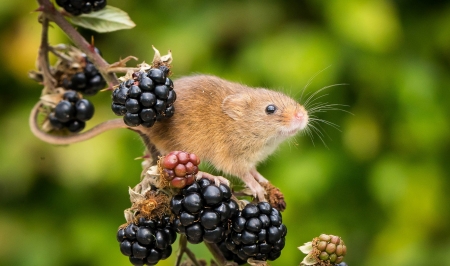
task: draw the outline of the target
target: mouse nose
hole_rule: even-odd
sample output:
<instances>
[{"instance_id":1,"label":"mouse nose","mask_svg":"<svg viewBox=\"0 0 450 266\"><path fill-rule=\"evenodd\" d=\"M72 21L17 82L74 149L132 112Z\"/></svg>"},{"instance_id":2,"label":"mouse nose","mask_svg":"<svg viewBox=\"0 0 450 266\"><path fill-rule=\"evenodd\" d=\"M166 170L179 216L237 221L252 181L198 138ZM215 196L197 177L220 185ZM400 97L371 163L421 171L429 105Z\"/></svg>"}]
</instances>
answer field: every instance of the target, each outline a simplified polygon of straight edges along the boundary
<instances>
[{"instance_id":1,"label":"mouse nose","mask_svg":"<svg viewBox=\"0 0 450 266\"><path fill-rule=\"evenodd\" d=\"M297 111L296 113L295 111L294 118L296 122L300 127L300 129L304 129L308 123L308 116L306 112L304 111Z\"/></svg>"},{"instance_id":2,"label":"mouse nose","mask_svg":"<svg viewBox=\"0 0 450 266\"><path fill-rule=\"evenodd\" d=\"M294 116L295 118L296 119L302 121L305 117L305 116L304 112L300 111L297 111Z\"/></svg>"}]
</instances>

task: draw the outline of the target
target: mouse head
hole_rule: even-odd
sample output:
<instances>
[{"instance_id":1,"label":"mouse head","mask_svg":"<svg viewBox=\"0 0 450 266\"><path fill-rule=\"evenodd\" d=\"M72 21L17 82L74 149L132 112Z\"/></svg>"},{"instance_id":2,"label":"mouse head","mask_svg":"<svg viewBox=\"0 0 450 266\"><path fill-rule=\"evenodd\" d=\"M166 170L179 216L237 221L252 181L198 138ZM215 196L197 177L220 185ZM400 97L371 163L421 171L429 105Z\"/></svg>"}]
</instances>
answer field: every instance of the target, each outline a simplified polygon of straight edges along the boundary
<instances>
[{"instance_id":1,"label":"mouse head","mask_svg":"<svg viewBox=\"0 0 450 266\"><path fill-rule=\"evenodd\" d=\"M272 138L270 137L284 138L295 135L298 132L306 127L308 122L308 114L304 107L291 98L282 93L265 89L250 89L227 96L222 103L222 108L225 114L237 122L241 120L243 129L261 137Z\"/></svg>"}]
</instances>

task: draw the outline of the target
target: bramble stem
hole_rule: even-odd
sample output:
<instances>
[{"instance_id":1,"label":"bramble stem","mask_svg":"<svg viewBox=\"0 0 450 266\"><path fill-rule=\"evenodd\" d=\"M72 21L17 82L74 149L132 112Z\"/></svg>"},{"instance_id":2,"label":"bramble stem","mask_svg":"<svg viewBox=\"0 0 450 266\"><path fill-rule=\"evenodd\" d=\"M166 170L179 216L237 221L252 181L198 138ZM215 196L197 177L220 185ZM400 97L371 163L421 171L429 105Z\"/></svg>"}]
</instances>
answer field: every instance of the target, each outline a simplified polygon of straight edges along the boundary
<instances>
[{"instance_id":1,"label":"bramble stem","mask_svg":"<svg viewBox=\"0 0 450 266\"><path fill-rule=\"evenodd\" d=\"M237 264L233 262L228 262L218 247L217 244L207 243L205 241L205 245L213 256L217 263L221 266L226 265L230 265L237 266Z\"/></svg>"},{"instance_id":2,"label":"bramble stem","mask_svg":"<svg viewBox=\"0 0 450 266\"><path fill-rule=\"evenodd\" d=\"M180 234L179 246L179 250L177 255L176 266L180 266L181 265L181 261L184 253L186 253L189 258L195 266L201 266L201 265L197 260L194 253L189 249L187 247L187 239L186 235L182 234Z\"/></svg>"},{"instance_id":3,"label":"bramble stem","mask_svg":"<svg viewBox=\"0 0 450 266\"><path fill-rule=\"evenodd\" d=\"M42 71L43 77L43 84L45 88L44 93L55 90L56 81L54 80L49 67L49 61L48 52L49 48L48 41L48 32L49 20L43 15L40 19L42 24L42 28L41 41L38 54L38 68Z\"/></svg>"}]
</instances>

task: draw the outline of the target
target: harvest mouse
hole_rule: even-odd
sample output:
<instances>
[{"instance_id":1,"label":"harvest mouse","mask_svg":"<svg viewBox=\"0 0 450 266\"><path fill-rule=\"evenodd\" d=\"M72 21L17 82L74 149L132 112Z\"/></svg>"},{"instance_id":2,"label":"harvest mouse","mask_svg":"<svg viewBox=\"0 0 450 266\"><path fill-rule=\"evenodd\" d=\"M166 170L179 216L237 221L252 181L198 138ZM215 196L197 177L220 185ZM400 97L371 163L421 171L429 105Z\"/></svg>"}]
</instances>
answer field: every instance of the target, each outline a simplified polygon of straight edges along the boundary
<instances>
[{"instance_id":1,"label":"harvest mouse","mask_svg":"<svg viewBox=\"0 0 450 266\"><path fill-rule=\"evenodd\" d=\"M259 200L264 200L265 191L259 183L268 182L256 169L256 165L274 152L281 142L305 128L308 123L308 115L305 108L289 97L282 93L260 88L256 89L237 83L230 82L213 76L198 75L177 79L173 85L177 93L177 100L175 104L175 114L172 118L156 123L153 127L140 129L163 155L174 150L183 150L197 155L201 159L209 162L217 169L241 179Z\"/></svg>"},{"instance_id":2,"label":"harvest mouse","mask_svg":"<svg viewBox=\"0 0 450 266\"><path fill-rule=\"evenodd\" d=\"M175 114L169 119L157 122L151 128L139 127L129 128L140 132L151 143L146 143L148 147L153 146L163 155L175 150L182 150L190 153L194 153L201 159L210 163L217 169L226 173L240 178L260 201L265 200L265 192L260 183L268 182L256 169L256 165L273 153L280 143L306 127L309 119L305 108L289 97L282 93L261 88L256 89L237 83L230 82L214 76L196 75L197 76L184 77L174 81L174 85L177 95L177 99L175 103ZM35 118L41 103L38 103L33 110L30 119L31 129L36 136L47 142L55 144L69 144L91 138L109 129L122 127L127 128L122 119L111 120L96 127L84 133L68 137L53 136L42 131L37 127Z\"/></svg>"}]
</instances>

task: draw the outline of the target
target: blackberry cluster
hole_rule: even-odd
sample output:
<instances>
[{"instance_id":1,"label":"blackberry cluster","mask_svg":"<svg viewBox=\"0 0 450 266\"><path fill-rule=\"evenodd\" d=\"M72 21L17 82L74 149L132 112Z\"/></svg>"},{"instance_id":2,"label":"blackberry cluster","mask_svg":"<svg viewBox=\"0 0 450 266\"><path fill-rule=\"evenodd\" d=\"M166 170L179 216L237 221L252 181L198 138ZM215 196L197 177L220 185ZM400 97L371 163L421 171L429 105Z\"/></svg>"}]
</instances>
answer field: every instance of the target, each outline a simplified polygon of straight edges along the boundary
<instances>
[{"instance_id":1,"label":"blackberry cluster","mask_svg":"<svg viewBox=\"0 0 450 266\"><path fill-rule=\"evenodd\" d=\"M155 220L151 220L143 218L139 218L138 224L130 223L127 227L120 229L117 233L117 240L120 244L120 250L125 256L129 256L130 262L134 265L154 265L170 256L172 252L172 245L177 237L176 233L172 228L169 216L166 216L161 219Z\"/></svg>"},{"instance_id":2,"label":"blackberry cluster","mask_svg":"<svg viewBox=\"0 0 450 266\"><path fill-rule=\"evenodd\" d=\"M82 71L76 73L72 75L70 79L64 79L62 84L66 89L70 89L78 91L86 95L92 96L102 89L106 86L106 82L103 77L93 63L89 61L87 57L84 54L85 62L85 66ZM96 54L101 54L101 52L95 47Z\"/></svg>"},{"instance_id":3,"label":"blackberry cluster","mask_svg":"<svg viewBox=\"0 0 450 266\"><path fill-rule=\"evenodd\" d=\"M92 118L94 111L94 107L92 103L86 99L80 99L80 98L77 92L69 90L63 94L63 99L56 106L53 112L49 114L48 118L51 125L55 130L61 130L67 128L71 132L75 133L79 132L84 129L86 121Z\"/></svg>"},{"instance_id":4,"label":"blackberry cluster","mask_svg":"<svg viewBox=\"0 0 450 266\"><path fill-rule=\"evenodd\" d=\"M116 115L123 116L124 122L129 126L137 126L141 125L145 127L149 127L153 126L155 122L165 118L169 118L173 116L175 110L173 104L176 99L176 94L173 88L173 83L171 79L166 76L169 74L169 68L162 66L159 68L152 68L146 72L135 72L132 79L122 82L114 91L112 96L113 100L111 108Z\"/></svg>"},{"instance_id":5,"label":"blackberry cluster","mask_svg":"<svg viewBox=\"0 0 450 266\"><path fill-rule=\"evenodd\" d=\"M198 172L198 166L200 163L200 159L194 154L181 151L173 151L168 154L161 159L160 166L162 167L162 171L164 179L168 181L172 187L179 188L183 188L187 185L193 184L195 180L195 176Z\"/></svg>"},{"instance_id":6,"label":"blackberry cluster","mask_svg":"<svg viewBox=\"0 0 450 266\"><path fill-rule=\"evenodd\" d=\"M229 231L229 225L232 219L238 213L238 204L233 200L231 200L231 191L229 187L223 184L218 187L211 183L208 179L203 178L181 190L181 193L173 197L170 204L172 212L177 216L173 223L178 233L185 234L189 242L193 244L197 244L203 241L210 243L218 243L224 240Z\"/></svg>"},{"instance_id":7,"label":"blackberry cluster","mask_svg":"<svg viewBox=\"0 0 450 266\"><path fill-rule=\"evenodd\" d=\"M107 1L105 0L56 0L57 5L63 8L69 13L75 16L81 15L82 13L87 14L92 12L93 11L98 11L102 9L107 6Z\"/></svg>"},{"instance_id":8,"label":"blackberry cluster","mask_svg":"<svg viewBox=\"0 0 450 266\"><path fill-rule=\"evenodd\" d=\"M225 241L226 247L244 261L250 258L263 261L276 259L281 255L281 251L284 247L287 230L286 226L282 222L282 218L279 211L271 207L269 203L265 202L261 202L257 204L247 204L244 208L233 220L231 233Z\"/></svg>"}]
</instances>

